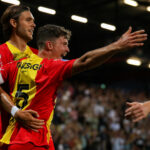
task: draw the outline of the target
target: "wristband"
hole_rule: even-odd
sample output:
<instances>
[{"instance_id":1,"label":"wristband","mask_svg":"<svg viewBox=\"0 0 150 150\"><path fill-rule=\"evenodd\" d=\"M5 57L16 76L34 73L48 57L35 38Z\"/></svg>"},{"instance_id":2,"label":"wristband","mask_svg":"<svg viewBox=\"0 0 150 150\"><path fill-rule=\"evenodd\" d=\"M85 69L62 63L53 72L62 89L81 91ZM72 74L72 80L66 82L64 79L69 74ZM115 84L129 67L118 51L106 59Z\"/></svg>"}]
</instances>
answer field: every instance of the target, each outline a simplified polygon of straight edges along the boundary
<instances>
[{"instance_id":1,"label":"wristband","mask_svg":"<svg viewBox=\"0 0 150 150\"><path fill-rule=\"evenodd\" d=\"M14 118L15 113L19 110L19 108L15 106L14 105L11 109L11 114Z\"/></svg>"}]
</instances>

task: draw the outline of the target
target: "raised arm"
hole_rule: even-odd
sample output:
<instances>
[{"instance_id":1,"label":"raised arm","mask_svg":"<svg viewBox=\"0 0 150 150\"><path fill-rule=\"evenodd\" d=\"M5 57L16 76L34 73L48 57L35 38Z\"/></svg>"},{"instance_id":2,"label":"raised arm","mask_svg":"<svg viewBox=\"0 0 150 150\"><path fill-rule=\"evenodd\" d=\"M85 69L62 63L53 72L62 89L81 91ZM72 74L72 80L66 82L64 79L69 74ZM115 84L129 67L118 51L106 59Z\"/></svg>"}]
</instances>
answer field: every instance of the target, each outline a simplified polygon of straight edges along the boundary
<instances>
[{"instance_id":1,"label":"raised arm","mask_svg":"<svg viewBox=\"0 0 150 150\"><path fill-rule=\"evenodd\" d=\"M144 44L143 42L147 39L147 35L144 30L140 30L132 33L132 29L130 26L129 29L122 35L120 39L113 43L106 46L105 47L96 49L97 50L90 51L86 53L75 61L73 67L72 71L72 75L94 68L102 64L115 54L119 52L122 52L126 50L134 47L143 46Z\"/></svg>"},{"instance_id":2,"label":"raised arm","mask_svg":"<svg viewBox=\"0 0 150 150\"><path fill-rule=\"evenodd\" d=\"M6 111L14 116L19 123L21 123L21 125L27 128L29 128L35 131L37 131L37 129L42 128L42 126L44 123L44 121L36 118L39 117L37 112L32 110L25 110L23 111L19 109L14 109L12 108L16 108L9 95L0 87L0 103L5 110Z\"/></svg>"}]
</instances>

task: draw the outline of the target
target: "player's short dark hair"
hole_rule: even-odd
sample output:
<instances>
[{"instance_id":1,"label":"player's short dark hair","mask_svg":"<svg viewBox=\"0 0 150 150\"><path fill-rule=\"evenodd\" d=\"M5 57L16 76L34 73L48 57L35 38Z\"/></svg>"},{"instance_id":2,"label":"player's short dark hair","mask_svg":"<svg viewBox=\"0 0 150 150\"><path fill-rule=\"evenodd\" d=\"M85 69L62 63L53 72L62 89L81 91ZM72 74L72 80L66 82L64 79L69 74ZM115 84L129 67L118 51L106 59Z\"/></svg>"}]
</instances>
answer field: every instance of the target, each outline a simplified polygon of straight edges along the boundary
<instances>
[{"instance_id":1,"label":"player's short dark hair","mask_svg":"<svg viewBox=\"0 0 150 150\"><path fill-rule=\"evenodd\" d=\"M63 27L55 25L50 24L46 24L48 25L45 25L39 28L37 34L37 43L38 49L44 48L45 44L46 41L49 40L53 41L62 36L63 36L68 40L70 39L71 35L71 31L68 30Z\"/></svg>"},{"instance_id":2,"label":"player's short dark hair","mask_svg":"<svg viewBox=\"0 0 150 150\"><path fill-rule=\"evenodd\" d=\"M12 33L12 25L10 23L10 19L15 19L17 22L22 12L26 11L30 11L30 8L26 6L22 5L12 5L8 7L4 12L1 18L1 21L3 33L5 39L8 40L10 37Z\"/></svg>"}]
</instances>

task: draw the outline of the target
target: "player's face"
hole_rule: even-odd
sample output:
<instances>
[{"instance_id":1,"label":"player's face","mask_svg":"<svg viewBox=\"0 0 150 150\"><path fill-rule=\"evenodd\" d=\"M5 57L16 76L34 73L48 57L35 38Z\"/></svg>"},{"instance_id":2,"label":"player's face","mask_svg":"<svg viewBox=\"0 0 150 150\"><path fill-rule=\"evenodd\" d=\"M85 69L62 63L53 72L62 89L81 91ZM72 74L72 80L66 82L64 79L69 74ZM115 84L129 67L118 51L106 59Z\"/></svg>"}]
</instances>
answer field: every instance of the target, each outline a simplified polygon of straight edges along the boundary
<instances>
[{"instance_id":1,"label":"player's face","mask_svg":"<svg viewBox=\"0 0 150 150\"><path fill-rule=\"evenodd\" d=\"M67 55L68 51L69 53L68 40L63 36L62 36L58 38L54 41L53 48L53 58L61 58Z\"/></svg>"},{"instance_id":2,"label":"player's face","mask_svg":"<svg viewBox=\"0 0 150 150\"><path fill-rule=\"evenodd\" d=\"M16 30L16 34L26 41L27 42L31 40L32 40L33 36L33 32L35 27L34 18L30 11L26 11L22 12L18 20Z\"/></svg>"}]
</instances>

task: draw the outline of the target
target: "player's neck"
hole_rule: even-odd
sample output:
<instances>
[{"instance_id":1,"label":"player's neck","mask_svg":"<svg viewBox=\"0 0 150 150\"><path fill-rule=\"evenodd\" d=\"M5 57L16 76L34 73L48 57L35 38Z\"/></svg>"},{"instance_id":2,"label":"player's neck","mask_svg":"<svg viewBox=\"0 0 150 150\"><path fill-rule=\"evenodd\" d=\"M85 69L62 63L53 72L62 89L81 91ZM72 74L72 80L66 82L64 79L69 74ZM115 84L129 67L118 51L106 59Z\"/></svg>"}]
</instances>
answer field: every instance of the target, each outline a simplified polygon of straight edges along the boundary
<instances>
[{"instance_id":1,"label":"player's neck","mask_svg":"<svg viewBox=\"0 0 150 150\"><path fill-rule=\"evenodd\" d=\"M26 41L21 38L17 36L13 36L9 39L8 43L9 42L16 47L21 51L24 51L26 49L27 43Z\"/></svg>"},{"instance_id":2,"label":"player's neck","mask_svg":"<svg viewBox=\"0 0 150 150\"><path fill-rule=\"evenodd\" d=\"M38 55L39 57L44 58L53 59L53 58L50 52L48 51L43 50L39 50Z\"/></svg>"}]
</instances>

